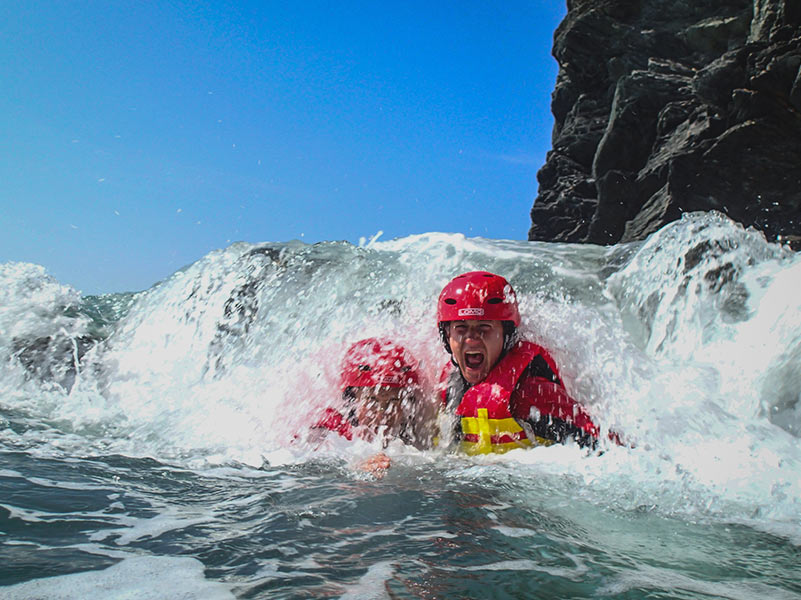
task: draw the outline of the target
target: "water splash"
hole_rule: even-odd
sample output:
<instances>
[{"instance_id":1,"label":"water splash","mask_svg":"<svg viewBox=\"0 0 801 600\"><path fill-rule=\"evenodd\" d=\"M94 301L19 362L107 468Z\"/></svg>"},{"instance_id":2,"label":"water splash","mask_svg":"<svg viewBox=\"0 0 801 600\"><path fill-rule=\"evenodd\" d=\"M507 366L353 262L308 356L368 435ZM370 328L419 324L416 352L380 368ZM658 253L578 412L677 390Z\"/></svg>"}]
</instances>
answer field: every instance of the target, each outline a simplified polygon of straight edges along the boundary
<instances>
[{"instance_id":1,"label":"water splash","mask_svg":"<svg viewBox=\"0 0 801 600\"><path fill-rule=\"evenodd\" d=\"M801 320L796 290L801 270L796 255L723 217L712 213L688 215L643 242L612 247L503 241L433 233L356 247L344 242L237 244L210 254L147 291L131 296L88 299L50 279L39 266L3 264L0 407L15 424L0 432L5 442L55 450L69 446L90 453L101 450L188 464L308 460L312 452L294 437L322 407L338 402L337 369L343 351L352 341L369 336L387 336L406 346L422 363L423 387L432 403L434 383L446 357L435 332L435 301L442 286L456 274L480 268L504 274L518 290L525 336L552 349L570 393L589 410L604 431L617 431L633 448L607 448L604 455L588 458L575 448L548 448L482 460L456 461L458 477L475 467L512 464L536 477L553 474L555 487L569 473L572 491L592 501L628 508L656 506L668 513L721 514L768 524L797 521L801 515L800 444ZM342 443L332 453L362 452ZM434 450L408 459L434 461Z\"/></svg>"}]
</instances>

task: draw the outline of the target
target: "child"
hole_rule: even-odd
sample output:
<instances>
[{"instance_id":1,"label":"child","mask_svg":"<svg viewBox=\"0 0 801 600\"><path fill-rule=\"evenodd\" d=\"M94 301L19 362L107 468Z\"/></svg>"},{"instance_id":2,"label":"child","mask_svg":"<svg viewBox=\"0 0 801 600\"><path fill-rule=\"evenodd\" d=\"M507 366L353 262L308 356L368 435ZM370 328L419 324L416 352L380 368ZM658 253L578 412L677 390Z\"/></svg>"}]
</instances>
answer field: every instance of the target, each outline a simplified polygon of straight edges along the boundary
<instances>
[{"instance_id":1,"label":"child","mask_svg":"<svg viewBox=\"0 0 801 600\"><path fill-rule=\"evenodd\" d=\"M416 361L406 349L386 339L368 338L355 343L348 348L342 363L340 383L344 411L327 408L323 416L312 428L321 431L332 431L349 440L355 437L371 441L377 437L381 437L384 447L393 439L398 439L408 444L421 445L421 436L415 425L415 413L419 384ZM365 464L366 470L373 470L374 466L381 470L389 467L389 458L381 452Z\"/></svg>"}]
</instances>

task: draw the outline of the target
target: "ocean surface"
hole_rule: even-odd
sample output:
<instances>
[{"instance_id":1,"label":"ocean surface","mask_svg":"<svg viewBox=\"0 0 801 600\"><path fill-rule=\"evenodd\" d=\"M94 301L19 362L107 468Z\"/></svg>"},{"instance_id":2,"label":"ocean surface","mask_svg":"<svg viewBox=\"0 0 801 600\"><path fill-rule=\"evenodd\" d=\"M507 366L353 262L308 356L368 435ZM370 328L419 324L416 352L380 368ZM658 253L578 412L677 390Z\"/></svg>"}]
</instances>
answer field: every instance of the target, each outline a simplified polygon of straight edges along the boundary
<instances>
[{"instance_id":1,"label":"ocean surface","mask_svg":"<svg viewBox=\"0 0 801 600\"><path fill-rule=\"evenodd\" d=\"M720 215L697 213L669 225L643 242L610 247L494 240L439 233L363 243L238 243L211 253L144 292L85 297L30 263L0 263L0 596L3 600L336 598L775 599L801 597L801 258ZM551 348L569 391L606 431L616 431L626 445L603 444L597 453L566 445L519 450L500 456L471 457L391 443L386 450L393 464L382 479L360 470L359 463L381 449L380 444L332 438L314 447L303 437L315 415L338 401L337 366L347 345L366 336L385 335L405 345L422 363L424 403L432 402L437 376L447 357L438 339L434 309L440 289L456 274L478 268L503 274L518 291L526 338Z\"/></svg>"}]
</instances>

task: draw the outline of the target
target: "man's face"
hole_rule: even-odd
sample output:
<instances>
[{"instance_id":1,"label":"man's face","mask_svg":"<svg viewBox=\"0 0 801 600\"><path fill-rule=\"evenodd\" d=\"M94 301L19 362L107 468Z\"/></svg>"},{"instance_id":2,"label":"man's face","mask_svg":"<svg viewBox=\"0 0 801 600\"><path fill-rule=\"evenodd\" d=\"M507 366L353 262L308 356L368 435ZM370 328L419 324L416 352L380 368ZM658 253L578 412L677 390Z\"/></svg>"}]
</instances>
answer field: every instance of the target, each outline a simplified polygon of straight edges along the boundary
<instances>
[{"instance_id":1,"label":"man's face","mask_svg":"<svg viewBox=\"0 0 801 600\"><path fill-rule=\"evenodd\" d=\"M403 400L407 395L403 388L380 386L382 387L359 387L353 388L355 397L354 403L355 409L355 415L358 420L359 425L376 432L380 426L385 426L387 435L396 435L400 429L403 410Z\"/></svg>"},{"instance_id":2,"label":"man's face","mask_svg":"<svg viewBox=\"0 0 801 600\"><path fill-rule=\"evenodd\" d=\"M504 340L503 326L501 321L495 320L464 320L462 321L451 321L448 327L448 337L452 354L464 378L469 384L474 385L484 380L499 359L503 348Z\"/></svg>"}]
</instances>

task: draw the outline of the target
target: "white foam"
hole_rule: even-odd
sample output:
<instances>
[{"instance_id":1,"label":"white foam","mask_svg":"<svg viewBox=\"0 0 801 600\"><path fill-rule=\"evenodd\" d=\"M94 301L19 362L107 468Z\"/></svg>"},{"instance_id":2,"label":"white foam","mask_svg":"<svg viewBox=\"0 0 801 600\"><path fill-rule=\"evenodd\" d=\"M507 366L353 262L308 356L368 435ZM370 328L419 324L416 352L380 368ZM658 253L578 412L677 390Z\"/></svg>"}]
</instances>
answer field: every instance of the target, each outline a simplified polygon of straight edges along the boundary
<instances>
[{"instance_id":1,"label":"white foam","mask_svg":"<svg viewBox=\"0 0 801 600\"><path fill-rule=\"evenodd\" d=\"M701 594L706 597L733 600L751 600L758 598L765 600L798 600L801 596L787 590L782 590L761 582L749 580L717 582L700 580L679 572L674 569L665 569L644 565L639 565L616 576L613 582L605 585L599 590L599 594L613 596L622 595L632 589L679 593L686 592Z\"/></svg>"},{"instance_id":2,"label":"white foam","mask_svg":"<svg viewBox=\"0 0 801 600\"><path fill-rule=\"evenodd\" d=\"M25 509L6 504L0 504L0 507L4 509L9 513L8 517L11 519L18 519L29 523L41 522L47 520L48 513L33 510Z\"/></svg>"},{"instance_id":3,"label":"white foam","mask_svg":"<svg viewBox=\"0 0 801 600\"><path fill-rule=\"evenodd\" d=\"M574 581L581 581L583 576L590 570L585 565L578 565L574 568L557 567L543 564L533 560L523 559L512 560L499 561L482 565L474 565L459 567L458 571L469 571L473 572L490 571L507 571L538 572L545 573L550 576L561 579L566 579Z\"/></svg>"},{"instance_id":4,"label":"white foam","mask_svg":"<svg viewBox=\"0 0 801 600\"><path fill-rule=\"evenodd\" d=\"M537 531L531 529L514 527L500 526L496 526L492 528L496 530L500 533L508 537L516 538L529 537L533 537L539 535Z\"/></svg>"},{"instance_id":5,"label":"white foam","mask_svg":"<svg viewBox=\"0 0 801 600\"><path fill-rule=\"evenodd\" d=\"M356 584L349 586L346 590L339 598L341 600L388 600L392 597L389 593L386 587L386 582L390 579L394 572L394 567L392 563L388 561L380 561L369 566L367 571L359 580Z\"/></svg>"},{"instance_id":6,"label":"white foam","mask_svg":"<svg viewBox=\"0 0 801 600\"><path fill-rule=\"evenodd\" d=\"M215 520L215 516L209 515L188 516L185 509L180 509L170 506L161 508L162 513L154 517L145 519L127 516L118 518L127 526L119 529L105 529L94 533L89 536L90 541L103 541L113 536L117 536L114 541L117 545L123 546L144 538L154 539L167 532L185 528L195 525L211 522Z\"/></svg>"},{"instance_id":7,"label":"white foam","mask_svg":"<svg viewBox=\"0 0 801 600\"><path fill-rule=\"evenodd\" d=\"M185 557L166 557L140 556L126 559L104 570L78 573L34 580L2 588L3 600L84 600L88 598L102 598L106 600L163 600L167 598L180 598L184 600L234 600L230 587L222 583L206 580L203 571L203 564L196 559Z\"/></svg>"}]
</instances>

